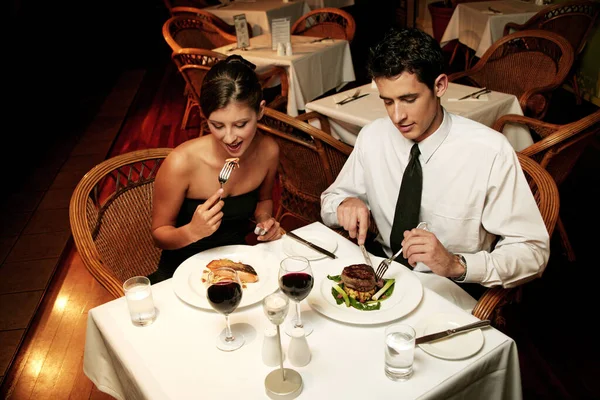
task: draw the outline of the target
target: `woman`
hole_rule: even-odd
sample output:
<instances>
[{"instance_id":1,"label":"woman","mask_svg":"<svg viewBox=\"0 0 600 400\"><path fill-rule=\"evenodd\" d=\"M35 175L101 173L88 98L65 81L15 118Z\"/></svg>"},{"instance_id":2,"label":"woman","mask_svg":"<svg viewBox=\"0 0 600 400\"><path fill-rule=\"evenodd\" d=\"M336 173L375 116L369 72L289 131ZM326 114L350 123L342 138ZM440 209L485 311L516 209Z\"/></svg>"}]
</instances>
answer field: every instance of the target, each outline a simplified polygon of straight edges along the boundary
<instances>
[{"instance_id":1,"label":"woman","mask_svg":"<svg viewBox=\"0 0 600 400\"><path fill-rule=\"evenodd\" d=\"M265 233L257 237L261 242L281 238L279 224L272 216L273 211L272 190L278 164L279 148L273 139L257 132L257 121L262 117L265 105L260 84L254 71L255 66L236 54L214 65L204 78L201 91L200 106L208 124L211 133L188 141L178 146L164 161L155 179L152 227L152 232L155 244L163 250L157 271L149 276L153 283L171 278L175 270L185 259L204 250L225 245L244 244L244 238L253 229L249 221L254 221ZM221 187L218 176L226 161L231 158L239 158L238 167L234 169L228 181Z\"/></svg>"}]
</instances>

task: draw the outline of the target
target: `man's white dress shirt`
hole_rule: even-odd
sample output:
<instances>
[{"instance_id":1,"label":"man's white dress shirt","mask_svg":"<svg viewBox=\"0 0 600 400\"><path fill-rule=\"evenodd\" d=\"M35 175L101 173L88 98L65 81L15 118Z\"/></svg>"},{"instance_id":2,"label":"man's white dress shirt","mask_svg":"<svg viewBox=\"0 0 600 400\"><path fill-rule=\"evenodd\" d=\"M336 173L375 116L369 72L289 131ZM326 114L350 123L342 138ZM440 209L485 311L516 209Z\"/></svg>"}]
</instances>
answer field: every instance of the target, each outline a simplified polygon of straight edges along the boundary
<instances>
[{"instance_id":1,"label":"man's white dress shirt","mask_svg":"<svg viewBox=\"0 0 600 400\"><path fill-rule=\"evenodd\" d=\"M444 111L444 119L438 130L419 144L423 176L423 189L419 220L428 222L428 227L450 252L464 255L468 268L465 282L478 282L488 287L501 285L507 288L516 286L541 275L549 259L549 236L514 150L503 135L477 122ZM364 201L370 209L380 234L378 238L387 254L391 256L390 236L400 184L414 142L403 137L389 118L382 118L374 121L363 128L358 136L354 149L336 180L321 196L321 215L325 225L339 227L336 213L340 203L347 197L357 197ZM430 270L424 264L418 263L416 270ZM497 236L500 240L493 246Z\"/></svg>"}]
</instances>

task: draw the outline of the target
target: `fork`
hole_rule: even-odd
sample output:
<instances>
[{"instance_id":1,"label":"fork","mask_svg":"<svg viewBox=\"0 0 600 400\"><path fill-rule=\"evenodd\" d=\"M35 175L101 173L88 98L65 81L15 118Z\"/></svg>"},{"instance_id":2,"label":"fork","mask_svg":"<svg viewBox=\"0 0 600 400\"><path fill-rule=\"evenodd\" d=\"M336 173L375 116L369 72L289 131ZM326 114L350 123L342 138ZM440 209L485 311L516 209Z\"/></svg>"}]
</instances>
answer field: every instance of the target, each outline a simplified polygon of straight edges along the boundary
<instances>
[{"instance_id":1,"label":"fork","mask_svg":"<svg viewBox=\"0 0 600 400\"><path fill-rule=\"evenodd\" d=\"M474 96L472 96L472 98L477 99L481 98L480 97L480 96L491 93L493 91L489 89L487 89L487 90L478 94Z\"/></svg>"},{"instance_id":2,"label":"fork","mask_svg":"<svg viewBox=\"0 0 600 400\"><path fill-rule=\"evenodd\" d=\"M227 182L230 177L232 172L236 165L237 164L231 161L227 161L220 172L218 178L218 179L222 189L223 185Z\"/></svg>"},{"instance_id":3,"label":"fork","mask_svg":"<svg viewBox=\"0 0 600 400\"><path fill-rule=\"evenodd\" d=\"M375 276L376 281L379 281L383 276L389 267L392 261L396 259L402 252L404 248L400 248L400 250L391 257L386 259L382 260L378 266L376 271ZM416 228L421 229L427 230L427 222L420 222Z\"/></svg>"}]
</instances>

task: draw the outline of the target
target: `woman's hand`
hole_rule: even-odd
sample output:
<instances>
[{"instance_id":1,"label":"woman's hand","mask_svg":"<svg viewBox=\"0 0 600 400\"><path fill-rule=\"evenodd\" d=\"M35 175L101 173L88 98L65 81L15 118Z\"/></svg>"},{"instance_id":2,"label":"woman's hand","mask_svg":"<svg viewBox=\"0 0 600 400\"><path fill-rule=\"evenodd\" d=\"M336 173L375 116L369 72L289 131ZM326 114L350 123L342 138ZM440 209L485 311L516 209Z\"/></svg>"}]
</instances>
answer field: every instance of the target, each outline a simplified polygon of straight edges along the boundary
<instances>
[{"instance_id":1,"label":"woman's hand","mask_svg":"<svg viewBox=\"0 0 600 400\"><path fill-rule=\"evenodd\" d=\"M202 204L197 207L189 224L188 229L192 242L195 242L211 235L218 229L221 224L223 216L223 212L221 210L224 204L220 197L223 193L223 189L220 189Z\"/></svg>"},{"instance_id":2,"label":"woman's hand","mask_svg":"<svg viewBox=\"0 0 600 400\"><path fill-rule=\"evenodd\" d=\"M272 216L267 219L262 220L257 224L257 228L259 228L266 232L262 235L259 235L257 238L258 241L270 241L278 239L282 236L279 222L275 220Z\"/></svg>"}]
</instances>

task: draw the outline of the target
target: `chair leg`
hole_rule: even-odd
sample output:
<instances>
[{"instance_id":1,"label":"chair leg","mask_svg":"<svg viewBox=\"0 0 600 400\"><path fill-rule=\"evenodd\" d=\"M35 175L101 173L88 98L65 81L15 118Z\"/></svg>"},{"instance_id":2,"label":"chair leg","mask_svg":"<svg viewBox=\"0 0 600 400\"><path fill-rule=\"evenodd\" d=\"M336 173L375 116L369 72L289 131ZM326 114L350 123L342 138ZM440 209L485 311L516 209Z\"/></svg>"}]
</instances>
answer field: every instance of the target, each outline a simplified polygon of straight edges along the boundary
<instances>
[{"instance_id":1,"label":"chair leg","mask_svg":"<svg viewBox=\"0 0 600 400\"><path fill-rule=\"evenodd\" d=\"M572 247L569 239L564 225L560 216L559 217L557 222L557 226L561 241L567 256L567 258L570 262L574 262L576 258L574 251Z\"/></svg>"},{"instance_id":2,"label":"chair leg","mask_svg":"<svg viewBox=\"0 0 600 400\"><path fill-rule=\"evenodd\" d=\"M181 128L183 130L187 129L187 126L190 114L191 109L193 106L192 100L188 96L185 111L182 119Z\"/></svg>"},{"instance_id":3,"label":"chair leg","mask_svg":"<svg viewBox=\"0 0 600 400\"><path fill-rule=\"evenodd\" d=\"M457 41L457 42L454 47L451 57L449 61L449 65L452 65L453 62L457 53L458 49L460 46L460 42Z\"/></svg>"}]
</instances>

